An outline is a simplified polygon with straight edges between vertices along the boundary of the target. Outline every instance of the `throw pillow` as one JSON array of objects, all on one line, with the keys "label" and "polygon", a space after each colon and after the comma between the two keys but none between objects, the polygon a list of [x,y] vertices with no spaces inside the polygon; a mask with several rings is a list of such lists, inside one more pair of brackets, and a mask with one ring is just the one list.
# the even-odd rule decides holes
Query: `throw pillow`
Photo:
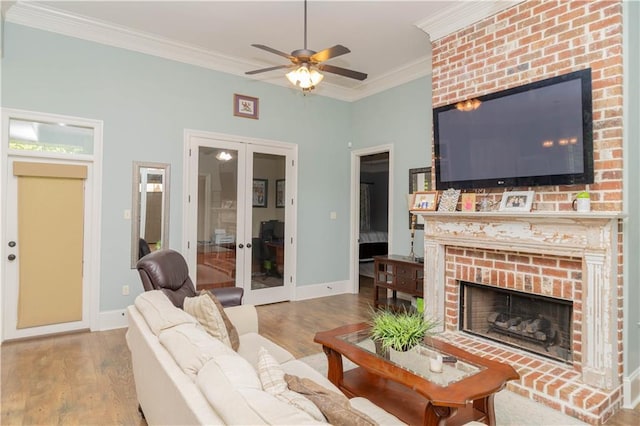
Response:
[{"label": "throw pillow", "polygon": [[262,346],[259,351],[258,362],[258,374],[264,391],[274,396],[278,399],[303,411],[311,415],[314,419],[322,422],[326,421],[325,417],[316,405],[310,400],[299,394],[288,389],[285,379],[285,373],[275,358]]},{"label": "throw pillow", "polygon": [[338,394],[325,388],[313,381],[309,379],[286,374],[285,379],[289,388],[290,389],[303,395],[312,401],[320,410],[331,424],[335,426],[369,426],[378,424],[375,421],[365,414],[351,407],[348,399],[346,396]]},{"label": "throw pillow", "polygon": [[204,290],[198,296],[185,298],[184,303],[184,310],[191,315],[195,317],[208,333],[214,337],[219,339],[236,351],[239,347],[240,342],[238,332],[227,316],[221,304],[215,296],[211,292]]}]

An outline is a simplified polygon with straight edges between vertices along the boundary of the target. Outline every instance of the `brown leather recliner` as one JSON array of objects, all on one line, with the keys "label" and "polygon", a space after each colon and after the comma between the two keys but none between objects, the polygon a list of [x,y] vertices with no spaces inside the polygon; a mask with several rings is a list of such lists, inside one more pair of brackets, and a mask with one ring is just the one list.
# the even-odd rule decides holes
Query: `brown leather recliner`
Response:
[{"label": "brown leather recliner", "polygon": [[[137,262],[136,267],[140,275],[145,291],[161,289],[176,307],[183,308],[184,297],[192,297],[197,295],[194,285],[189,275],[187,263],[179,252],[169,249],[163,249],[151,253],[145,256]],[[239,287],[228,287],[209,290],[218,298],[223,307],[236,306],[242,304],[243,289]]]}]

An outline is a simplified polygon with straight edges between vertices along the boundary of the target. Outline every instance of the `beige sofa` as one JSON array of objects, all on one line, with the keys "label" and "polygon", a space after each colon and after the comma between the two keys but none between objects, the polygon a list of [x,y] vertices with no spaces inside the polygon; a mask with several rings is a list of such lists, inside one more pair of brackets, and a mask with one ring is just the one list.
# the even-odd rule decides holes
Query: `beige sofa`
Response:
[{"label": "beige sofa", "polygon": [[[288,404],[262,389],[256,380],[259,349],[264,347],[287,374],[309,378],[331,390],[339,392],[326,378],[306,364],[294,358],[288,351],[258,334],[257,312],[253,306],[245,305],[226,308],[225,312],[238,331],[240,346],[236,352],[208,334],[193,317],[173,305],[161,291],[150,291],[137,296],[135,304],[127,308],[129,327],[125,337],[130,350],[138,402],[148,424],[202,425],[217,424],[257,425],[262,424],[323,424],[294,405]],[[364,398],[352,398],[348,403],[381,425],[402,424],[400,420]]]}]

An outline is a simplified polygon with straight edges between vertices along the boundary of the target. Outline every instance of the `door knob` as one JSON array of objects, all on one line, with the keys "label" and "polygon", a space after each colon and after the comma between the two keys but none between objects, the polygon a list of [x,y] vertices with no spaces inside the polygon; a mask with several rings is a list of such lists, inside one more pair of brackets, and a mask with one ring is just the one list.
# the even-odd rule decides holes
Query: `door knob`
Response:
[{"label": "door knob", "polygon": [[8,256],[8,260],[11,261],[15,260],[16,257],[15,254],[9,254]]},{"label": "door knob", "polygon": [[15,241],[9,241],[8,246],[11,247],[15,247],[16,245]]},{"label": "door knob", "polygon": [[246,246],[247,248],[251,248],[251,243],[247,243]]},{"label": "door knob", "polygon": [[244,246],[243,244],[239,244],[238,247],[239,248],[241,249],[245,247]]}]

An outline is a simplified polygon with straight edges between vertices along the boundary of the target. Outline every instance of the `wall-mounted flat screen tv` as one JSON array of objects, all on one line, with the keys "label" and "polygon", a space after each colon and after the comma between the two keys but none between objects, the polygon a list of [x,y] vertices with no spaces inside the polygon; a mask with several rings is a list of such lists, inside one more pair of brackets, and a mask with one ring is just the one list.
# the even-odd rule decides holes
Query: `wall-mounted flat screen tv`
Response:
[{"label": "wall-mounted flat screen tv", "polygon": [[440,107],[433,110],[434,142],[436,189],[454,188],[458,189],[583,184],[593,183],[593,147],[591,69],[586,69],[518,87],[482,96],[472,101]]}]

